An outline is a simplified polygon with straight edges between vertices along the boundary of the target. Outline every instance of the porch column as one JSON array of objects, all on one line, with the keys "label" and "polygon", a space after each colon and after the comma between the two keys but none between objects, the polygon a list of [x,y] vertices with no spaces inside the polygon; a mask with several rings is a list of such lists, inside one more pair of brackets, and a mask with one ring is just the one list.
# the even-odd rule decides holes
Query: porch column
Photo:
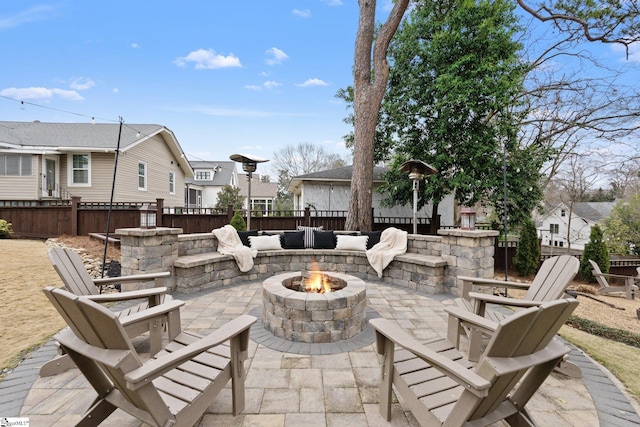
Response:
[{"label": "porch column", "polygon": [[[174,263],[178,256],[178,235],[183,233],[182,228],[157,227],[153,229],[131,228],[118,229],[114,232],[121,236],[121,268],[123,276],[147,273],[153,273],[170,271],[171,277],[160,279],[160,286],[165,286],[171,290],[175,290]],[[123,290],[134,290],[138,286],[134,284],[131,289],[126,289],[127,285],[123,285]]]},{"label": "porch column", "polygon": [[451,293],[460,296],[462,292],[462,284],[458,283],[457,276],[467,276],[485,278],[494,278],[494,264],[495,240],[500,232],[493,230],[472,230],[450,229],[439,229],[438,234],[442,236],[442,257],[448,262],[445,279],[445,285]]}]

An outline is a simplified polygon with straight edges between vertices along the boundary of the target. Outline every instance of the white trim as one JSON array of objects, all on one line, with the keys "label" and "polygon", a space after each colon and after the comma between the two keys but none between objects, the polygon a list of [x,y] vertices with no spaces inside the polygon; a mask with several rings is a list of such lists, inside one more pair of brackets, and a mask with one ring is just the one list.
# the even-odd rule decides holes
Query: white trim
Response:
[{"label": "white trim", "polygon": [[[92,157],[90,152],[83,152],[81,153],[72,153],[67,156],[67,187],[91,187],[92,167]],[[76,155],[86,155],[88,158],[88,172],[87,183],[75,183],[73,177],[74,168],[73,167],[73,157]]]},{"label": "white trim", "polygon": [[[142,161],[138,161],[137,177],[138,185],[138,190],[141,191],[147,191],[148,185],[148,167],[146,162]],[[144,175],[140,176],[140,165],[144,165]],[[144,179],[144,185],[142,188],[140,185],[140,178],[143,177]]]},{"label": "white trim", "polygon": [[[176,175],[175,171],[171,170],[169,172],[169,194],[174,195],[176,194]],[[173,187],[173,188],[170,187],[174,186]]]}]

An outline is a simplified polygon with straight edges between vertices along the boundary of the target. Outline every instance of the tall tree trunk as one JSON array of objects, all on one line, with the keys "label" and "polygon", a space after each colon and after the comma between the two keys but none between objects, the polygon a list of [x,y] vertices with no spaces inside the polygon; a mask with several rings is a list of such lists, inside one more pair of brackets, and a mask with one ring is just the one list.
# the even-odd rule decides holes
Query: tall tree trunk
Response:
[{"label": "tall tree trunk", "polygon": [[377,121],[389,74],[389,67],[386,56],[389,44],[408,6],[409,0],[397,0],[385,23],[381,28],[374,42],[376,0],[359,0],[360,15],[355,49],[354,68],[354,148],[353,171],[351,185],[351,196],[345,229],[350,230],[371,230],[373,221],[372,216],[372,200],[375,133]]}]

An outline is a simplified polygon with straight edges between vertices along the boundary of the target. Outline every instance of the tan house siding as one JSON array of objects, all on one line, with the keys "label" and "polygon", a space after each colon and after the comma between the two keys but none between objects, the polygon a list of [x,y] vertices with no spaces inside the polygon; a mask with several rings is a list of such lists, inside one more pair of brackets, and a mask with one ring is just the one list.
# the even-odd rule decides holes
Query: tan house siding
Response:
[{"label": "tan house siding", "polygon": [[[60,173],[61,181],[65,183],[66,190],[73,196],[80,196],[83,202],[107,202],[110,200],[114,163],[114,153],[90,153],[91,163],[90,167],[91,177],[91,186],[80,186],[70,185],[69,181],[69,170],[68,165],[69,159],[72,154],[62,155],[60,159]],[[122,200],[116,200],[114,197],[114,201],[124,201]],[[76,154],[85,154],[80,152]]]},{"label": "tan house siding", "polygon": [[[156,197],[164,198],[164,206],[170,207],[184,206],[185,173],[178,165],[177,160],[168,148],[167,144],[159,134],[151,139],[128,150],[120,155],[116,192],[119,198],[129,201],[134,200],[155,201]],[[145,162],[147,166],[147,187],[146,191],[138,189],[138,165],[139,161]],[[170,194],[169,187],[169,171],[175,172],[175,194]],[[154,195],[153,197],[147,195]]]},{"label": "tan house siding", "polygon": [[40,186],[39,182],[40,172],[40,156],[34,155],[32,157],[32,176],[0,176],[0,187],[2,190],[2,198],[6,200],[32,200],[37,199],[39,195],[37,193]]}]

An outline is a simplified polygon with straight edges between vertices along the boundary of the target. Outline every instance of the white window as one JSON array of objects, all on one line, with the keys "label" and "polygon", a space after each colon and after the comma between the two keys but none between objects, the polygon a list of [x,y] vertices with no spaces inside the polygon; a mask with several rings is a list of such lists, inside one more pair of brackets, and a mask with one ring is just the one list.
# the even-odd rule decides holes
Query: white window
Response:
[{"label": "white window", "polygon": [[91,154],[73,154],[68,157],[68,171],[69,169],[68,182],[70,186],[91,186]]},{"label": "white window", "polygon": [[0,154],[0,176],[32,176],[32,154]]},{"label": "white window", "polygon": [[139,190],[142,190],[146,191],[147,189],[147,164],[144,162],[139,162],[138,165],[138,186]]},{"label": "white window", "polygon": [[556,234],[560,233],[559,232],[559,224],[550,224],[550,232]]},{"label": "white window", "polygon": [[561,217],[565,217],[566,213],[566,210],[565,209],[561,209]]},{"label": "white window", "polygon": [[211,180],[211,171],[196,171],[195,175],[195,179],[198,180]]},{"label": "white window", "polygon": [[173,195],[175,194],[175,173],[174,171],[170,171],[169,174],[169,193]]}]

